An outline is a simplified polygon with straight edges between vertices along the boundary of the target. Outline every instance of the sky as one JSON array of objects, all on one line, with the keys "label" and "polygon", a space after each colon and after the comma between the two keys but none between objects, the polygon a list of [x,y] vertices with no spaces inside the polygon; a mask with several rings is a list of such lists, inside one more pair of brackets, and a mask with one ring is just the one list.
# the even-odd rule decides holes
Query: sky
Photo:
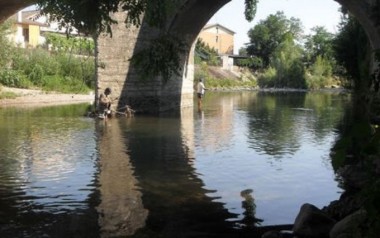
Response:
[{"label": "sky", "polygon": [[213,24],[218,23],[235,32],[235,53],[249,41],[247,34],[249,30],[255,26],[260,20],[265,20],[269,14],[274,14],[278,11],[283,11],[287,18],[294,17],[300,19],[304,27],[305,34],[309,34],[312,27],[319,26],[324,26],[330,33],[337,33],[337,26],[340,21],[340,5],[333,0],[259,0],[256,16],[252,22],[245,21],[244,10],[245,6],[243,0],[233,0],[222,8],[209,20],[208,24]]}]

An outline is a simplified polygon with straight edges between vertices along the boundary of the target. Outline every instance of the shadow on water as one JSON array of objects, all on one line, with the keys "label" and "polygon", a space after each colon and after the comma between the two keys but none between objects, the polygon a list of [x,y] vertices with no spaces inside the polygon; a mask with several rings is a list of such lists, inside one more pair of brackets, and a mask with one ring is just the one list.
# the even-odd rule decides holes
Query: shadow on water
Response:
[{"label": "shadow on water", "polygon": [[[133,119],[132,125],[127,122],[120,121],[124,137],[128,145],[128,151],[134,170],[134,174],[138,181],[138,186],[141,190],[144,208],[148,210],[148,215],[145,228],[139,230],[133,237],[241,237],[259,235],[265,229],[255,226],[260,220],[255,217],[255,206],[252,191],[242,191],[242,207],[246,210],[245,217],[241,223],[246,225],[238,228],[235,222],[229,221],[237,218],[237,214],[232,214],[225,208],[223,203],[215,201],[219,198],[211,195],[216,191],[205,190],[205,185],[194,168],[194,121],[193,109],[183,111],[180,117],[176,116],[171,116],[156,118],[143,118]],[[130,125],[134,129],[127,129]]]}]

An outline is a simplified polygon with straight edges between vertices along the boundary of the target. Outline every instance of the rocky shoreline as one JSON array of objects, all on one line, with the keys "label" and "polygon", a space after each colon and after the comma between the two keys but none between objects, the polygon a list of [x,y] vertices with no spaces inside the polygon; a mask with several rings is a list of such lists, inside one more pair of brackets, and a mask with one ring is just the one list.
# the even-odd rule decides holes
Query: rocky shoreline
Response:
[{"label": "rocky shoreline", "polygon": [[341,195],[339,199],[320,209],[313,205],[307,203],[302,205],[291,230],[280,231],[276,230],[269,231],[262,235],[262,238],[373,238],[378,237],[380,231],[376,230],[373,226],[374,219],[379,220],[379,216],[375,218],[369,214],[371,212],[366,205],[368,202],[368,197],[362,195],[373,181],[373,179],[378,178],[380,174],[380,159],[376,159],[372,165],[366,165],[362,162],[345,165],[336,172],[340,178],[345,191]]}]

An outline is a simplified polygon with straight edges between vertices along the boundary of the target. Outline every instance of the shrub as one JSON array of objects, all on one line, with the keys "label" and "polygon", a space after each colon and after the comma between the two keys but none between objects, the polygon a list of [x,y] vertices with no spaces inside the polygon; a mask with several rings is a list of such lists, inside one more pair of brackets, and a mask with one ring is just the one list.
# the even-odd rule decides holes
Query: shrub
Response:
[{"label": "shrub", "polygon": [[64,77],[56,75],[52,76],[46,76],[43,78],[43,82],[42,89],[46,91],[53,91],[65,93],[69,93],[73,92],[78,93],[86,93],[90,91],[91,89],[86,85],[82,82],[71,77]]},{"label": "shrub", "polygon": [[258,83],[259,87],[264,88],[270,87],[274,87],[277,75],[277,71],[275,68],[271,67],[270,67],[264,71],[258,78]]},{"label": "shrub", "polygon": [[74,54],[85,55],[94,55],[95,48],[95,44],[93,40],[94,39],[81,37],[63,36],[62,35],[55,33],[48,33],[45,35],[46,39],[46,44],[48,49],[50,45],[51,50],[62,53],[66,53],[69,52]]},{"label": "shrub", "polygon": [[318,56],[316,60],[309,70],[309,73],[305,75],[307,88],[312,89],[320,89],[328,86],[332,84],[332,67],[330,63],[322,57]]},{"label": "shrub", "polygon": [[41,86],[43,85],[44,70],[39,64],[35,64],[33,68],[29,75],[28,74],[28,78],[34,85]]},{"label": "shrub", "polygon": [[24,75],[19,72],[18,71],[5,69],[0,71],[0,83],[5,86],[11,87],[24,88],[28,88],[32,86],[32,84]]}]

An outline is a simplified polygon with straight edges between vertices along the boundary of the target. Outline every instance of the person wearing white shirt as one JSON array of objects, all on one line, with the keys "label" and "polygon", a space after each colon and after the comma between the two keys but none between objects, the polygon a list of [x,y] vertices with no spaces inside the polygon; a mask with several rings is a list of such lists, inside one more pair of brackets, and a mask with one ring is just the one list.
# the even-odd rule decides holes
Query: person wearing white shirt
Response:
[{"label": "person wearing white shirt", "polygon": [[205,90],[207,90],[207,89],[204,84],[202,78],[200,78],[198,83],[197,85],[197,89],[198,105],[198,109],[201,110],[202,108],[202,100],[204,96]]}]

